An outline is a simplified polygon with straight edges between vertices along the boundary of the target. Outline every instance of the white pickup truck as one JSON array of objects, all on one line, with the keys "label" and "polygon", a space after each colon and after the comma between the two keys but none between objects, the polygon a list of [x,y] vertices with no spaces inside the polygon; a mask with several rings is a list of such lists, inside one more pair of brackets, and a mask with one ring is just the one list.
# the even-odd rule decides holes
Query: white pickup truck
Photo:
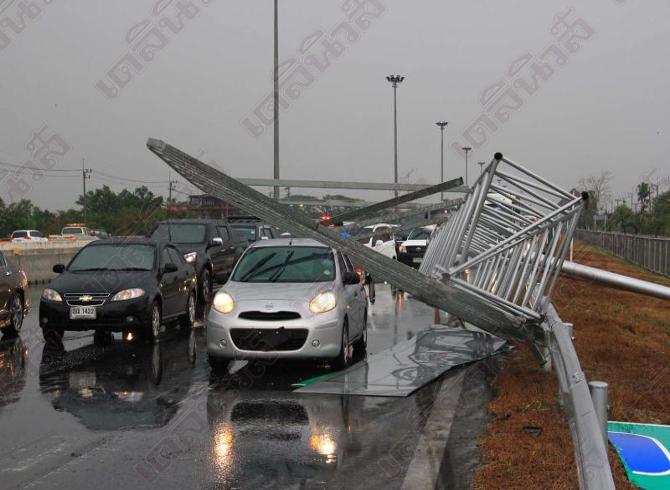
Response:
[{"label": "white pickup truck", "polygon": [[[396,244],[393,231],[398,225],[381,223],[377,224],[371,225],[362,228],[355,232],[351,237],[357,241],[378,252],[392,259],[397,260]],[[370,303],[375,304],[375,291],[374,280],[367,272],[365,278],[368,285]]]}]

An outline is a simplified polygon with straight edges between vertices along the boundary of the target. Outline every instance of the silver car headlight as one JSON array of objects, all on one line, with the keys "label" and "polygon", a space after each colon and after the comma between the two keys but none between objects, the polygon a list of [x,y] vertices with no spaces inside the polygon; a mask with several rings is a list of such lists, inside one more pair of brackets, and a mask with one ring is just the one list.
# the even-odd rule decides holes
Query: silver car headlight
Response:
[{"label": "silver car headlight", "polygon": [[226,314],[231,312],[235,308],[235,303],[233,297],[229,294],[223,291],[218,291],[215,295],[213,301],[213,308],[218,312]]},{"label": "silver car headlight", "polygon": [[335,294],[331,291],[327,291],[319,294],[315,297],[309,302],[309,310],[314,313],[324,313],[332,310],[336,307],[337,303]]},{"label": "silver car headlight", "polygon": [[48,301],[58,302],[62,302],[63,301],[61,295],[56,291],[52,289],[48,288],[45,288],[42,293],[41,298]]},{"label": "silver car headlight", "polygon": [[145,294],[144,290],[140,288],[131,288],[133,289],[128,289],[120,291],[114,295],[111,299],[111,301],[122,301],[139,298]]},{"label": "silver car headlight", "polygon": [[185,260],[188,263],[194,263],[197,257],[197,252],[193,251],[194,252],[189,252],[184,254],[183,256]]}]

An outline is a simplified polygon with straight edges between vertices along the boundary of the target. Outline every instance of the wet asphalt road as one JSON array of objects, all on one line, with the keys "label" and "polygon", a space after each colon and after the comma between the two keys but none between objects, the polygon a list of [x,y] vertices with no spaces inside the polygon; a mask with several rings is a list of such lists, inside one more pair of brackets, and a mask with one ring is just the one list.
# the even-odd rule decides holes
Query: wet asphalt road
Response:
[{"label": "wet asphalt road", "polygon": [[[203,328],[185,332],[170,327],[158,345],[116,341],[106,347],[93,346],[92,334],[67,332],[61,353],[45,346],[37,322],[37,304],[41,287],[31,289],[33,308],[18,339],[2,339],[0,349],[0,488],[335,488],[401,488],[425,436],[421,437],[439,390],[453,376],[463,376],[462,391],[455,392],[459,405],[447,415],[455,417],[443,463],[432,469],[449,488],[467,488],[477,458],[476,439],[486,419],[484,407],[490,396],[488,385],[499,364],[496,358],[451,372],[407,398],[294,394],[292,384],[330,371],[328,365],[233,363],[229,373],[212,373],[206,361]],[[433,311],[420,303],[404,298],[395,302],[387,287],[378,287],[377,304],[370,307],[368,352],[379,352],[431,325]]]}]

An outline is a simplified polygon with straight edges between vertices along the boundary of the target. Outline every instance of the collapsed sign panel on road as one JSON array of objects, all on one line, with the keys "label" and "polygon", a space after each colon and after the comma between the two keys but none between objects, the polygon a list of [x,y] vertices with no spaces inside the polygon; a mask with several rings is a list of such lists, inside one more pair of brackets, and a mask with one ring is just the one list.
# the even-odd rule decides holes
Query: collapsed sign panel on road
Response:
[{"label": "collapsed sign panel on road", "polygon": [[445,327],[424,330],[411,339],[397,343],[391,348],[370,356],[347,369],[322,378],[312,383],[308,382],[296,392],[303,393],[335,394],[403,397],[408,396],[418,389],[437,378],[449,369],[483,359],[500,352],[505,344],[504,340],[481,331]]}]

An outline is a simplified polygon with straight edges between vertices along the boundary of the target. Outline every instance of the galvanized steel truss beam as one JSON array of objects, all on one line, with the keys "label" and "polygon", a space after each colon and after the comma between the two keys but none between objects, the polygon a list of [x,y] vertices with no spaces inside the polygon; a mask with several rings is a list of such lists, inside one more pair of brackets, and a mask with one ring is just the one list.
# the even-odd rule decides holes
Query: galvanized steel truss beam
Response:
[{"label": "galvanized steel truss beam", "polygon": [[452,180],[443,182],[439,184],[394,198],[376,203],[363,208],[342,213],[329,219],[328,224],[340,225],[344,222],[371,216],[385,209],[390,208],[419,199],[463,185],[463,178],[458,178]]},{"label": "galvanized steel truss beam", "polygon": [[441,276],[471,293],[481,301],[521,318],[537,321],[543,317],[543,296],[550,297],[583,206],[583,198],[574,196],[512,161],[497,153],[473,186],[464,203],[430,243],[420,269],[423,274]]}]

